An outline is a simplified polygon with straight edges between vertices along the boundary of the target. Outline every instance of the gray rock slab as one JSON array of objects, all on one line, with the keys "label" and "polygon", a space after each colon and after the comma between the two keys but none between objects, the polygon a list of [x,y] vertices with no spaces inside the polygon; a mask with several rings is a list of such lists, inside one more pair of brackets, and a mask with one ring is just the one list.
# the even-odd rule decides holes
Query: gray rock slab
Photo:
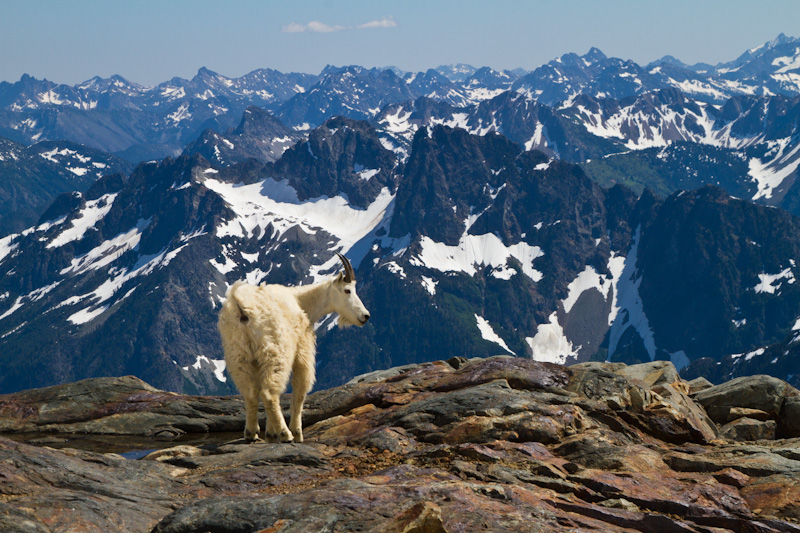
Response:
[{"label": "gray rock slab", "polygon": [[769,414],[770,418],[779,419],[785,398],[800,395],[798,391],[784,381],[767,375],[757,375],[738,378],[702,391],[695,395],[694,399],[704,407],[710,416],[715,422],[724,424],[728,421],[731,408],[740,407],[760,410]]}]

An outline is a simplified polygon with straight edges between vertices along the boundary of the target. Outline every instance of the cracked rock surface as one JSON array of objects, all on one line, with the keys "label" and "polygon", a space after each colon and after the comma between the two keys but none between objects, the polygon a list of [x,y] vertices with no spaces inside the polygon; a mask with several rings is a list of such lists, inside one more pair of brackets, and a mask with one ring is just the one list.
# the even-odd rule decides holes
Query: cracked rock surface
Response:
[{"label": "cracked rock surface", "polygon": [[[467,359],[458,358],[362,376],[343,386],[311,394],[306,405],[304,444],[211,440],[204,444],[166,440],[197,432],[243,431],[243,404],[238,397],[193,397],[161,392],[134,378],[102,378],[0,397],[0,531],[306,532],[314,531],[449,532],[493,531],[800,532],[800,437],[779,417],[796,404],[797,390],[755,377],[740,395],[728,384],[704,388],[699,402],[668,361],[633,365],[588,363],[567,367],[516,358]],[[135,460],[115,454],[26,444],[24,435],[37,432],[39,444],[70,439],[80,433],[100,433],[150,439],[158,449]],[[741,426],[772,422],[770,431],[722,431],[723,426],[738,420]],[[753,436],[786,437],[741,441]]]}]

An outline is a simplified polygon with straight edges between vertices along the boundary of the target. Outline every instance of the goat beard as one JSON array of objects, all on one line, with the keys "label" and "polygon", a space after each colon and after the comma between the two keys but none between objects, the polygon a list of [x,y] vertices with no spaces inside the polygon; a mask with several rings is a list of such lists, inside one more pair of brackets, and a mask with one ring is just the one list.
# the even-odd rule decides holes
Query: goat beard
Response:
[{"label": "goat beard", "polygon": [[351,320],[343,315],[339,315],[338,320],[338,326],[340,329],[344,329],[348,328],[352,326],[360,326],[361,324],[355,320]]}]

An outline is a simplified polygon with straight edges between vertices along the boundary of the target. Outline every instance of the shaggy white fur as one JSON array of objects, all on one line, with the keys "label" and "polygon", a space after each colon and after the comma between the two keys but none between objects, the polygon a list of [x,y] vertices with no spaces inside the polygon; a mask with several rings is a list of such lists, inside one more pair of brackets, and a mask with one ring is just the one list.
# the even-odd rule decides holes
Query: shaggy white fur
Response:
[{"label": "shaggy white fur", "polygon": [[[305,398],[315,382],[315,362],[316,340],[313,324],[329,313],[338,312],[340,325],[365,325],[370,315],[356,294],[353,270],[346,258],[339,253],[346,271],[328,281],[307,286],[289,287],[278,285],[266,285],[254,286],[238,281],[228,291],[218,321],[228,371],[245,401],[246,421],[244,436],[246,440],[256,440],[259,434],[258,411],[259,400],[263,402],[267,416],[265,439],[302,442],[302,409]],[[290,426],[286,425],[280,406],[279,400],[289,381],[290,373],[292,380],[292,394]]]}]

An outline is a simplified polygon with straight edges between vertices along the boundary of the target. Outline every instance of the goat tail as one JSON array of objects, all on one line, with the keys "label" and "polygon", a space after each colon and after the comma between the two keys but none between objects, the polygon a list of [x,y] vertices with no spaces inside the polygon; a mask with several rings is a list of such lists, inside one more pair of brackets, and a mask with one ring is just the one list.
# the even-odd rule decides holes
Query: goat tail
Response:
[{"label": "goat tail", "polygon": [[233,286],[231,286],[227,293],[226,298],[235,306],[239,313],[239,319],[241,323],[246,323],[250,320],[247,314],[246,314],[239,301],[236,297],[236,290],[247,283],[240,281],[236,281]]}]

